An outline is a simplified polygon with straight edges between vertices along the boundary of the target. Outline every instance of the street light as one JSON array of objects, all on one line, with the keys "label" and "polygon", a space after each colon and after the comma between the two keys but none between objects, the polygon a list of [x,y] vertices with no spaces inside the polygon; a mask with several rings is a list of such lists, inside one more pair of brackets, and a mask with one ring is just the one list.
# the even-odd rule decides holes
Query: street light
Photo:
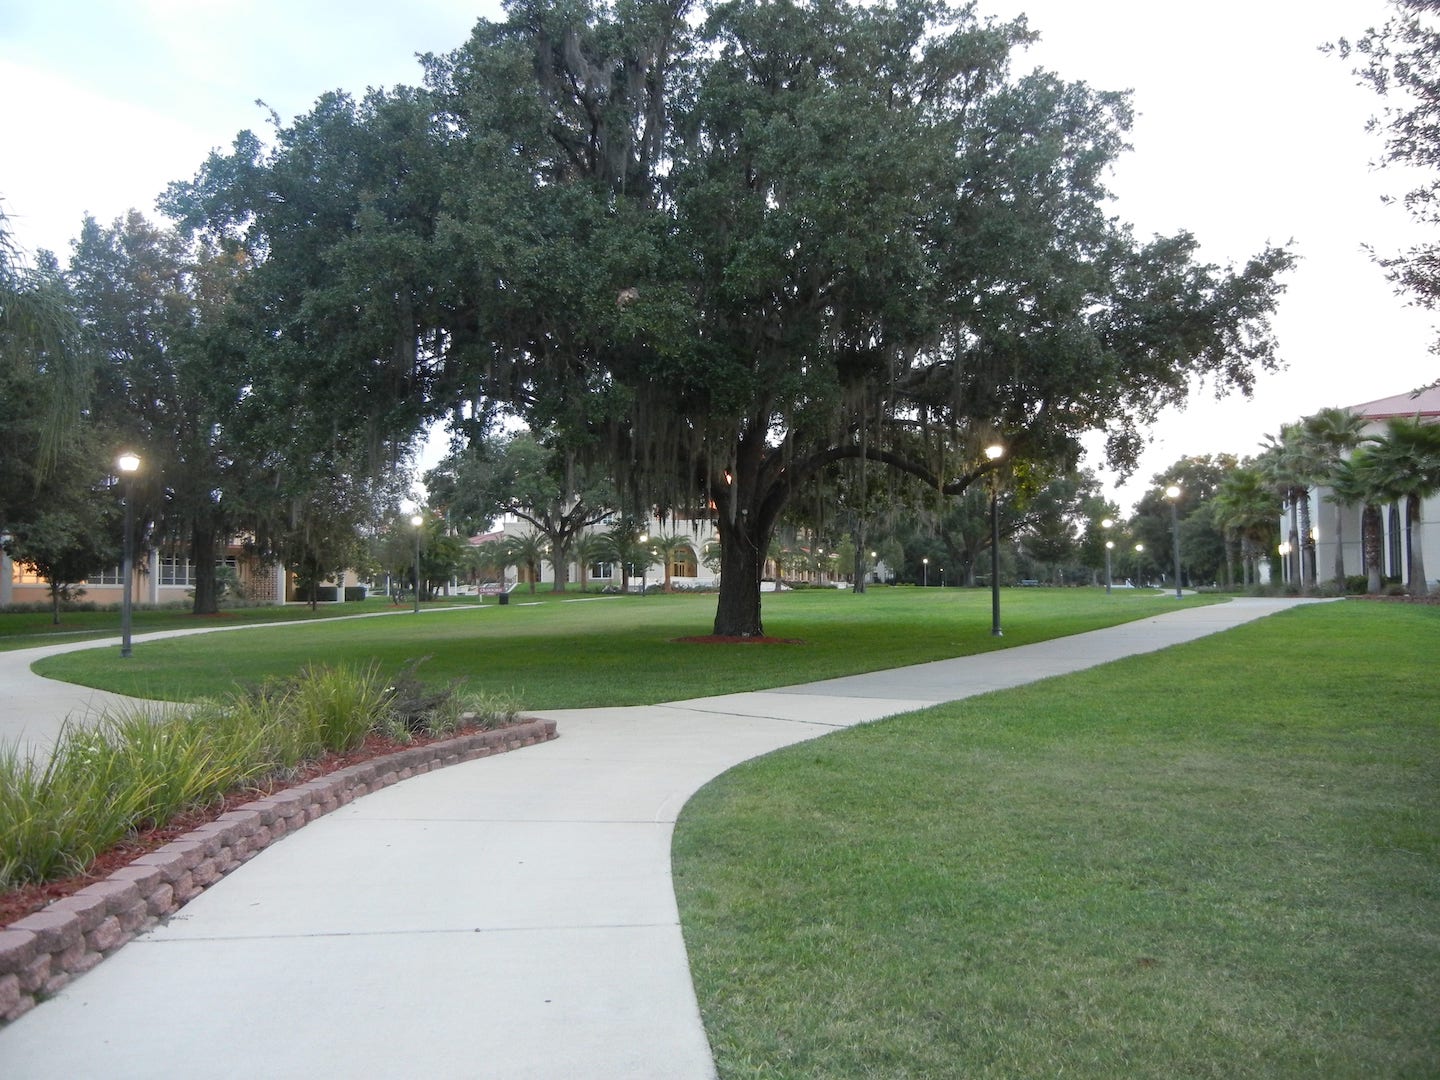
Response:
[{"label": "street light", "polygon": [[[648,561],[641,566],[642,585],[641,594],[643,598],[646,594],[647,586]],[[642,532],[638,538],[638,542],[642,547],[649,542],[648,533]],[[642,558],[645,556],[642,550]]]},{"label": "street light", "polygon": [[414,583],[415,588],[414,603],[414,613],[418,615],[420,611],[420,595],[421,583],[420,568],[421,546],[421,526],[425,523],[422,514],[416,513],[411,517],[410,521],[415,530]]},{"label": "street light", "polygon": [[922,560],[922,566],[923,582],[922,587],[928,587],[928,557],[924,557]]},{"label": "street light", "polygon": [[132,655],[132,604],[134,544],[133,539],[133,476],[140,466],[140,458],[134,453],[124,452],[117,459],[117,466],[123,480],[123,499],[124,503],[121,580],[122,584],[121,617],[122,643],[120,656],[129,659]]},{"label": "street light", "polygon": [[[1106,572],[1105,584],[1106,594],[1110,595],[1112,591],[1112,572],[1111,553],[1114,547],[1114,542],[1108,539],[1105,542],[1105,552]],[[1106,517],[1100,523],[1102,529],[1107,530],[1113,527],[1114,523],[1113,519]]]},{"label": "street light", "polygon": [[999,558],[998,545],[999,541],[998,518],[998,468],[996,464],[1006,451],[1001,444],[993,444],[985,449],[985,454],[992,464],[990,517],[991,521],[991,578],[992,600],[992,636],[1003,636],[1001,625],[999,581]]},{"label": "street light", "polygon": [[1165,489],[1165,495],[1170,500],[1172,515],[1172,528],[1176,599],[1181,598],[1181,573],[1178,504],[1178,500],[1181,494],[1181,489],[1176,485],[1172,484]]}]

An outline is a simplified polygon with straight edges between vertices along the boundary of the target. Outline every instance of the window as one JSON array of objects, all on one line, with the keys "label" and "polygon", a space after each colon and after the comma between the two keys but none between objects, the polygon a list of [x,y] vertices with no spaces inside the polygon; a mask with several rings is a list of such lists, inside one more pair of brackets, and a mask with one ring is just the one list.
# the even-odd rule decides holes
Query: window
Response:
[{"label": "window", "polygon": [[698,565],[694,554],[689,548],[683,548],[676,552],[671,562],[670,573],[672,577],[693,578],[698,577]]},{"label": "window", "polygon": [[[187,558],[175,556],[162,556],[160,560],[159,581],[160,586],[174,586],[193,587],[195,583],[195,565]],[[216,567],[226,567],[238,573],[238,559],[235,555],[217,559]]]},{"label": "window", "polygon": [[91,575],[85,583],[91,585],[120,586],[123,582],[121,567],[117,565]]},{"label": "window", "polygon": [[608,579],[614,577],[614,567],[612,563],[606,562],[591,563],[589,575],[592,578]]},{"label": "window", "polygon": [[172,556],[162,556],[159,561],[159,585],[164,586],[194,586],[194,567],[188,558]]}]

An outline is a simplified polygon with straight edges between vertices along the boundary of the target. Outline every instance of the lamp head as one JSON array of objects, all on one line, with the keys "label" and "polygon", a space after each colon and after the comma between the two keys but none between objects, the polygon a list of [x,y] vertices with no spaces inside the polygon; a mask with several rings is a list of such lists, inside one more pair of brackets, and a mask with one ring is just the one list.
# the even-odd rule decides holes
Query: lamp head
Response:
[{"label": "lamp head", "polygon": [[141,460],[138,455],[128,451],[119,455],[116,463],[120,472],[127,475],[136,472],[140,466]]}]

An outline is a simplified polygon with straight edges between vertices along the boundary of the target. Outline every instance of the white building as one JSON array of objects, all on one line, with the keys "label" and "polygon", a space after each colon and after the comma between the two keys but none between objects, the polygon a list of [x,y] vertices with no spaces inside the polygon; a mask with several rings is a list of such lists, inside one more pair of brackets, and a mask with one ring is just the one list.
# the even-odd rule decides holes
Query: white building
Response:
[{"label": "white building", "polygon": [[[1365,575],[1361,538],[1362,506],[1341,506],[1332,501],[1329,487],[1318,486],[1310,490],[1312,525],[1316,543],[1316,578],[1321,583],[1332,580],[1337,536],[1340,542],[1346,576]],[[1366,418],[1365,436],[1384,436],[1388,420],[1400,418],[1440,424],[1440,388],[1432,388],[1417,395],[1406,393],[1347,407],[1350,412]],[[1399,502],[1382,506],[1383,537],[1381,559],[1382,578],[1406,579],[1405,506]],[[1430,498],[1422,503],[1422,524],[1419,539],[1427,580],[1432,591],[1440,586],[1440,498]],[[1294,559],[1285,560],[1287,581],[1295,577]],[[1282,536],[1288,529],[1288,524],[1282,528]]]}]

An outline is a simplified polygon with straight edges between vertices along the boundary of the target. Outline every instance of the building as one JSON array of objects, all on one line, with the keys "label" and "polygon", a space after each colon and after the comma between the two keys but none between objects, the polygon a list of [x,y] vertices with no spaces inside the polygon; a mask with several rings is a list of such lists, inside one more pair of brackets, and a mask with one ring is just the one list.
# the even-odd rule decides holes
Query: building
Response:
[{"label": "building", "polygon": [[[131,584],[131,601],[137,605],[154,606],[185,603],[191,599],[195,582],[195,567],[186,555],[152,550],[139,556]],[[278,564],[265,563],[246,554],[239,543],[230,544],[221,560],[234,592],[252,604],[282,604],[299,600],[293,574]],[[49,604],[49,584],[25,566],[17,563],[0,550],[0,606],[15,604]],[[81,601],[105,606],[121,604],[123,596],[121,568],[117,565],[76,585],[85,591]],[[339,599],[338,585],[321,586],[322,600],[332,593]],[[347,573],[344,586],[355,586],[353,574]]]},{"label": "building", "polygon": [[[1316,577],[1321,584],[1332,579],[1338,537],[1347,577],[1365,575],[1361,539],[1362,506],[1341,506],[1332,501],[1330,488],[1320,485],[1310,490],[1312,527],[1316,545]],[[1366,419],[1365,436],[1384,436],[1388,420],[1400,418],[1440,424],[1440,387],[1433,387],[1419,394],[1404,393],[1348,407],[1349,411]],[[1405,508],[1402,502],[1382,506],[1383,537],[1381,563],[1382,578],[1405,580],[1406,572]],[[1440,583],[1440,497],[1424,500],[1419,540],[1427,581],[1433,591]],[[1296,575],[1292,560],[1286,560],[1286,576],[1289,581]],[[1288,524],[1282,526],[1282,537],[1288,529]]]}]

